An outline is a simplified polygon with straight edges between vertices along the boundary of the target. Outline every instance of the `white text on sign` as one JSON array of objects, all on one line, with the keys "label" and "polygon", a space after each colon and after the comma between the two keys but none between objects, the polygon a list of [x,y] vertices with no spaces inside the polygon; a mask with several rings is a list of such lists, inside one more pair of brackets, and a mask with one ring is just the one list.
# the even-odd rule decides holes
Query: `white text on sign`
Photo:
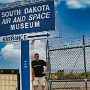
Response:
[{"label": "white text on sign", "polygon": [[10,36],[7,36],[3,37],[3,42],[8,42],[15,41],[19,41],[26,40],[27,39],[27,35],[14,35]]},{"label": "white text on sign", "polygon": [[9,26],[10,30],[18,30],[32,28],[37,28],[41,26],[41,20],[48,19],[49,19],[51,14],[50,13],[50,8],[48,4],[44,5],[41,5],[25,8],[22,10],[20,9],[14,10],[3,12],[1,14],[2,19],[1,24],[4,25],[8,25],[9,23],[10,26],[10,28]]}]

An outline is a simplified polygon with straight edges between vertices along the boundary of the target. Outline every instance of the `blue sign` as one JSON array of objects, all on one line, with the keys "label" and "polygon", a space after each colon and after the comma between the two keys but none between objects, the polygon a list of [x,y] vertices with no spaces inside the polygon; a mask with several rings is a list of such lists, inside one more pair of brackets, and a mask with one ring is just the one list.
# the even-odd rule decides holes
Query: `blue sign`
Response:
[{"label": "blue sign", "polygon": [[0,10],[0,24],[1,22],[0,27],[0,36],[4,36],[16,34],[22,34],[36,32],[40,32],[44,31],[55,30],[55,18],[54,5],[54,1],[50,0],[52,1],[43,2],[35,4],[26,5],[24,6],[16,7],[8,9],[4,9]]}]

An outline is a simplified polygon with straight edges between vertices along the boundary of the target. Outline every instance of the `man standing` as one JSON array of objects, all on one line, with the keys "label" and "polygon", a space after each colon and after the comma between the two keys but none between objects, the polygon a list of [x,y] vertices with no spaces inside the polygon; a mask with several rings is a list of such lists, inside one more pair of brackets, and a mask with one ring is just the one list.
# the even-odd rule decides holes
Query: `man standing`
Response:
[{"label": "man standing", "polygon": [[46,82],[45,77],[44,77],[47,71],[47,68],[45,72],[44,70],[44,67],[42,66],[47,66],[45,61],[44,60],[40,60],[39,58],[39,54],[37,53],[35,53],[34,56],[35,60],[32,61],[32,78],[34,90],[37,90],[38,83],[40,83],[42,87],[42,90],[46,90],[45,84]]}]

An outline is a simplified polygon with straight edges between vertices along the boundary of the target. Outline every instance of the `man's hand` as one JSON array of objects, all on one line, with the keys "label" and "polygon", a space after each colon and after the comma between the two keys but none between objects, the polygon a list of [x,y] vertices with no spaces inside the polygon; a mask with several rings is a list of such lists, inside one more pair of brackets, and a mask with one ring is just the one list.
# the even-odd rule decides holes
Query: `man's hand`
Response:
[{"label": "man's hand", "polygon": [[48,72],[43,71],[42,74],[46,74]]}]

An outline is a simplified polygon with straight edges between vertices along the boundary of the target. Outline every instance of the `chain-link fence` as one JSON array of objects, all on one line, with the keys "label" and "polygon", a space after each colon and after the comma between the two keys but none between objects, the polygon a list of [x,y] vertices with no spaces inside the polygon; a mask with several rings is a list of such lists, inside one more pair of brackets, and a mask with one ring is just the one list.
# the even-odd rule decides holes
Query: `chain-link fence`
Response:
[{"label": "chain-link fence", "polygon": [[78,39],[71,40],[70,38],[67,40],[62,42],[59,40],[48,41],[47,43],[48,47],[47,62],[48,62],[50,66],[49,72],[48,76],[49,74],[49,90],[90,90],[90,55],[89,57],[90,51],[90,47],[89,43],[86,44],[87,40],[86,42],[85,39],[84,34],[83,37],[79,37]]}]

